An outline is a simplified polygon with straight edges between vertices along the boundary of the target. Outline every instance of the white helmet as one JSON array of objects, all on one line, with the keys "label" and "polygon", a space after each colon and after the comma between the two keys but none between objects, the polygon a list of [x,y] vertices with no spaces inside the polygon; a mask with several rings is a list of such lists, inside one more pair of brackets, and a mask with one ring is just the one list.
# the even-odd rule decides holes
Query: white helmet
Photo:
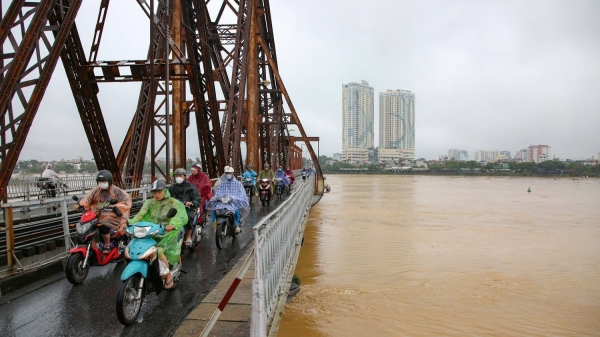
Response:
[{"label": "white helmet", "polygon": [[226,173],[234,173],[234,168],[229,166],[225,166],[224,171]]}]

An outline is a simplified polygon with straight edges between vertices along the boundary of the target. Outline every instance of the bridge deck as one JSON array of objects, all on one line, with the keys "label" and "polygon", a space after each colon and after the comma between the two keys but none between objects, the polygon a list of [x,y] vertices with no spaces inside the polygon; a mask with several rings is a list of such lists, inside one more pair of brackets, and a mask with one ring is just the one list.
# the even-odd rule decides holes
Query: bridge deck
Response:
[{"label": "bridge deck", "polygon": [[158,336],[171,335],[190,313],[204,299],[248,249],[252,245],[253,239],[252,226],[259,220],[277,207],[279,202],[274,199],[268,207],[262,207],[257,197],[252,199],[251,210],[235,243],[221,250],[217,249],[214,240],[214,231],[207,225],[205,238],[193,252],[185,252],[182,256],[184,269],[189,273],[183,276],[176,290],[162,293],[158,296],[153,294],[146,297],[137,324],[125,328],[117,320],[115,310],[115,301],[121,273],[125,267],[124,263],[92,268],[84,284],[74,287],[65,278],[0,306],[0,331],[12,336],[54,335],[81,336],[114,336],[118,335],[135,336]]}]

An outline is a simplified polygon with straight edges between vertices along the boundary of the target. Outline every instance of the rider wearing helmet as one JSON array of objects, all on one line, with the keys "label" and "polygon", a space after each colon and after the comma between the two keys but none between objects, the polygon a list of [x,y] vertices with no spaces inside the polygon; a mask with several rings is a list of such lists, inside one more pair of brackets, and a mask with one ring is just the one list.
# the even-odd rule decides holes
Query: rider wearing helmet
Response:
[{"label": "rider wearing helmet", "polygon": [[267,162],[264,165],[264,170],[262,170],[259,174],[257,180],[258,180],[257,184],[262,179],[269,179],[271,182],[271,194],[269,195],[273,196],[274,192],[274,180],[275,176],[273,171],[271,169],[270,171],[270,166]]},{"label": "rider wearing helmet", "polygon": [[169,186],[168,190],[171,196],[177,199],[185,205],[188,217],[188,221],[185,226],[185,238],[186,246],[191,246],[192,244],[191,238],[192,226],[196,212],[201,203],[200,195],[195,185],[187,181],[186,180],[186,170],[182,168],[177,168],[174,173],[175,182]]},{"label": "rider wearing helmet", "polygon": [[101,225],[98,230],[103,240],[101,245],[102,253],[106,254],[110,252],[111,245],[110,240],[110,233],[111,229],[116,230],[123,230],[126,226],[129,215],[132,202],[130,195],[118,187],[113,185],[113,174],[107,170],[102,170],[97,173],[96,178],[97,186],[92,189],[74,208],[81,206],[87,210],[91,209],[96,213],[103,208],[109,205],[111,200],[118,200],[114,206],[118,207],[122,214],[121,218],[112,212],[102,212],[99,216],[99,222]]},{"label": "rider wearing helmet", "polygon": [[253,166],[252,164],[248,164],[246,167],[246,171],[243,173],[242,178],[245,179],[252,179],[253,191],[253,193],[256,193],[256,181],[257,173],[253,170]]},{"label": "rider wearing helmet", "polygon": [[[169,263],[174,264],[178,263],[181,251],[179,236],[180,229],[188,222],[188,217],[184,205],[176,199],[171,197],[164,180],[157,180],[153,182],[151,189],[152,197],[145,202],[139,212],[131,219],[128,220],[129,224],[134,224],[141,221],[165,225],[165,234],[161,237],[155,237],[157,241],[160,274],[165,280],[164,289],[170,289],[173,285],[173,277],[169,270]],[[173,218],[167,219],[167,213],[171,208],[175,208],[177,212]]]},{"label": "rider wearing helmet", "polygon": [[212,188],[212,184],[210,179],[208,175],[203,172],[199,164],[194,164],[191,168],[191,175],[187,176],[187,181],[195,185],[200,194],[201,198],[201,209],[203,218],[206,213],[206,204],[213,196]]}]

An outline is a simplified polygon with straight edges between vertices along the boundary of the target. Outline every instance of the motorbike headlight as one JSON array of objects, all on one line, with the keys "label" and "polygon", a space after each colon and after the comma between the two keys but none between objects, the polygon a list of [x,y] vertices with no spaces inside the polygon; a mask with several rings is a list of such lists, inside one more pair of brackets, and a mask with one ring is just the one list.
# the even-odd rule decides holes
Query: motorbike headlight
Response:
[{"label": "motorbike headlight", "polygon": [[139,259],[142,260],[146,260],[150,261],[155,259],[156,255],[156,247],[154,246],[152,246],[144,252],[140,257]]},{"label": "motorbike headlight", "polygon": [[77,234],[83,234],[88,231],[92,224],[89,222],[83,224],[79,223],[76,226],[76,230]]},{"label": "motorbike headlight", "polygon": [[150,227],[135,226],[133,236],[136,238],[146,238],[148,234]]},{"label": "motorbike headlight", "polygon": [[221,200],[222,202],[227,204],[231,202],[232,200],[232,198],[228,197],[222,197]]}]

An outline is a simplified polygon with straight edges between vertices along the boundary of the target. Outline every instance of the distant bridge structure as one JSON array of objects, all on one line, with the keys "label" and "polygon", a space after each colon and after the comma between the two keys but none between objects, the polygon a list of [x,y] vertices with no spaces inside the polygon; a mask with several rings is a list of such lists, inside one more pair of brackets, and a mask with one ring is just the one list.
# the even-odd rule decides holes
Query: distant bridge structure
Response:
[{"label": "distant bridge structure", "polygon": [[[148,18],[150,40],[146,60],[131,60],[97,61],[111,0],[100,0],[92,45],[83,47],[75,21],[83,0],[13,0],[7,8],[0,8],[0,195],[4,193],[52,75],[60,59],[65,71],[94,158],[99,169],[107,169],[114,173],[116,184],[133,188],[140,186],[146,153],[149,149],[152,165],[152,179],[162,175],[169,181],[169,168],[186,166],[186,128],[196,127],[203,169],[212,177],[220,175],[225,165],[235,166],[239,173],[245,161],[261,168],[264,163],[288,165],[297,170],[302,164],[302,153],[294,141],[305,142],[317,172],[314,194],[322,194],[323,182],[320,165],[311,143],[319,138],[307,136],[279,73],[269,0],[135,0]],[[99,82],[140,82],[138,102],[127,133],[118,151],[114,151],[98,98]],[[290,136],[288,125],[298,127],[301,137]],[[155,161],[160,156],[166,158],[166,169],[159,167]],[[190,114],[194,114],[196,125],[190,126]]]}]

